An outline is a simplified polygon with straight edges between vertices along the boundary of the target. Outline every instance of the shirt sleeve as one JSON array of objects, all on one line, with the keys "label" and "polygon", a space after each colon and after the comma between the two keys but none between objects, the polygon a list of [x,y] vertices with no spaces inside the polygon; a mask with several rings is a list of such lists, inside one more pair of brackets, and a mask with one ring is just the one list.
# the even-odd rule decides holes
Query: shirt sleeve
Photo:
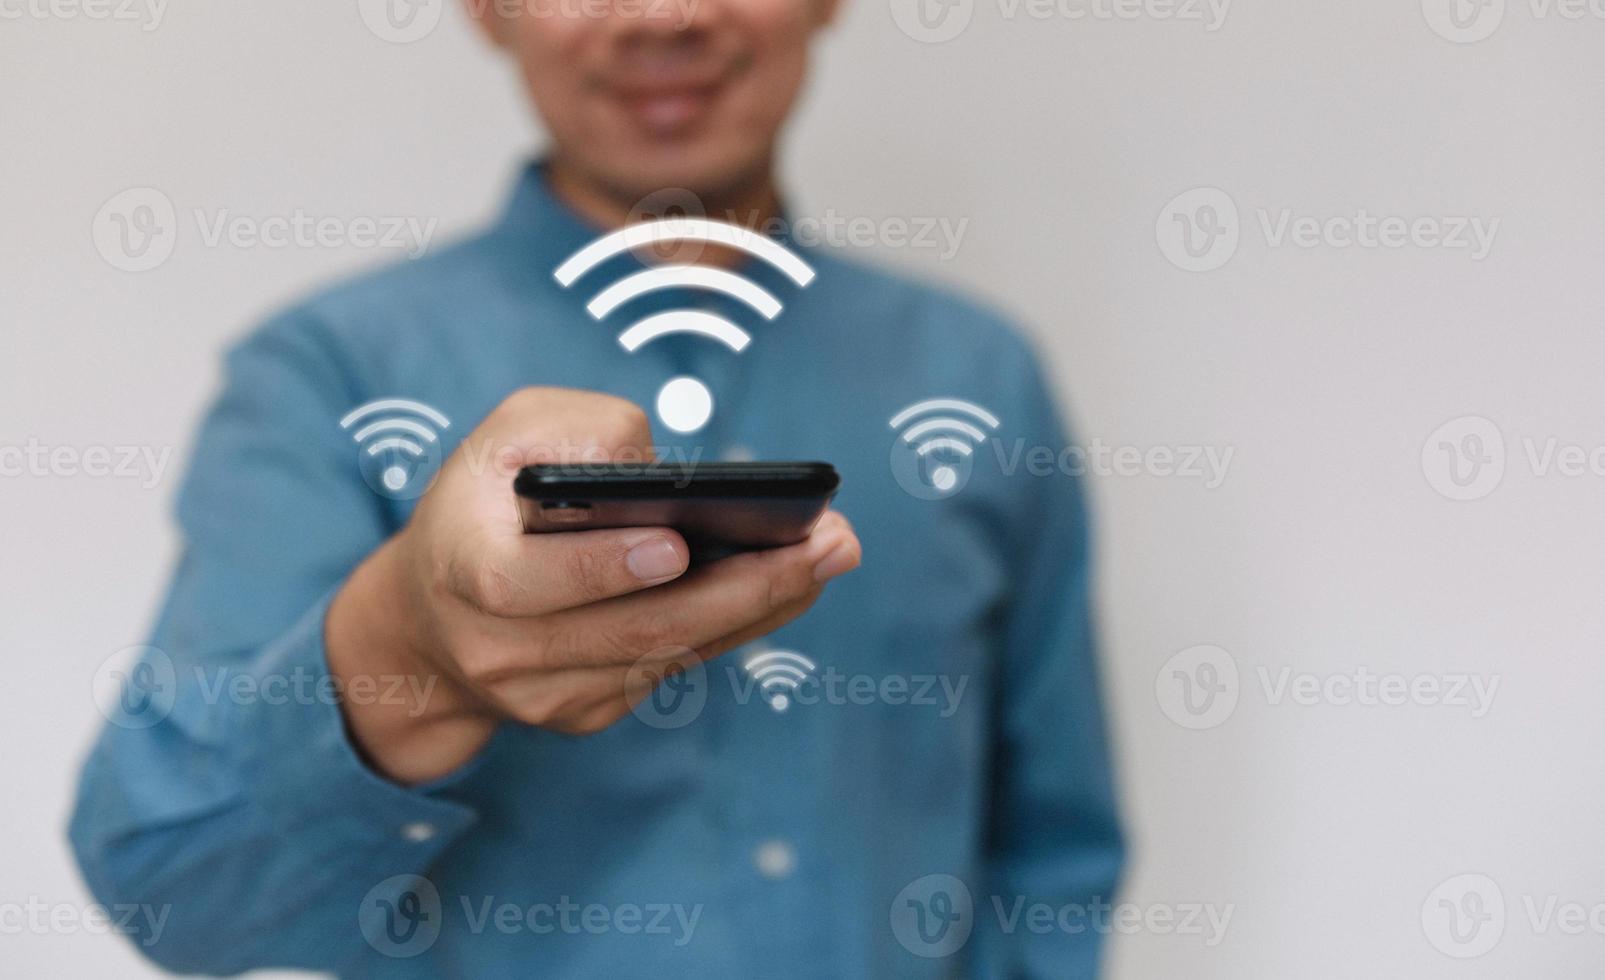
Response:
[{"label": "shirt sleeve", "polygon": [[477,820],[472,808],[450,797],[457,774],[429,787],[403,789],[366,769],[348,740],[325,655],[323,631],[327,603],[347,574],[393,530],[396,518],[361,479],[352,445],[337,426],[353,388],[318,323],[294,314],[269,325],[229,355],[224,388],[202,428],[178,504],[183,551],[152,638],[134,665],[83,770],[69,835],[85,878],[97,898],[108,905],[147,905],[163,914],[128,930],[137,948],[160,965],[183,972],[229,973],[268,965],[337,970],[372,954],[359,927],[357,911],[371,890],[397,875],[420,874]]},{"label": "shirt sleeve", "polygon": [[[1075,980],[1097,977],[1104,936],[1098,910],[1113,901],[1125,855],[1100,688],[1092,609],[1088,518],[1080,478],[1057,468],[1050,474],[1033,474],[1021,469],[1008,475],[1010,508],[1011,600],[1006,615],[994,730],[992,801],[987,846],[985,910],[976,910],[979,945],[976,975],[985,978]],[[1020,383],[1012,434],[1028,445],[1052,448],[1055,460],[1069,443],[1034,358],[1022,347],[1010,373]],[[1033,931],[1021,920],[1008,930],[990,907],[994,899],[1011,909],[1023,898],[1023,906],[1080,907],[1086,915],[1065,917],[1072,927]]]}]

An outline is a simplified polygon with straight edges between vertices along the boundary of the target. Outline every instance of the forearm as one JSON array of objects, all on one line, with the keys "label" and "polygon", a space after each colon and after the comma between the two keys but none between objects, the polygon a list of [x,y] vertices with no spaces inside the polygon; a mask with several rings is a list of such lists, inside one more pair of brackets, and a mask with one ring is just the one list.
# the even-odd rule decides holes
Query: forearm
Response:
[{"label": "forearm", "polygon": [[324,629],[329,669],[344,691],[354,691],[359,683],[369,690],[390,691],[393,696],[345,697],[340,706],[353,743],[371,766],[388,778],[407,785],[440,779],[470,761],[489,740],[497,723],[492,708],[474,697],[448,667],[427,655],[428,634],[416,617],[419,603],[407,594],[402,565],[407,560],[399,537],[387,541],[359,566],[332,600]]},{"label": "forearm", "polygon": [[[137,949],[166,967],[187,972],[228,973],[269,966],[336,969],[372,952],[358,928],[357,909],[367,891],[399,874],[422,874],[476,821],[473,809],[446,797],[444,787],[410,790],[376,776],[353,753],[337,708],[322,693],[331,677],[323,670],[324,603],[318,603],[282,636],[227,667],[194,660],[174,639],[184,627],[159,632],[156,639],[178,662],[179,691],[172,712],[146,728],[107,727],[85,767],[70,833],[86,881],[101,902],[151,908],[161,926],[130,936]],[[284,699],[268,681],[304,677],[314,684]],[[204,672],[212,690],[195,681]]]}]

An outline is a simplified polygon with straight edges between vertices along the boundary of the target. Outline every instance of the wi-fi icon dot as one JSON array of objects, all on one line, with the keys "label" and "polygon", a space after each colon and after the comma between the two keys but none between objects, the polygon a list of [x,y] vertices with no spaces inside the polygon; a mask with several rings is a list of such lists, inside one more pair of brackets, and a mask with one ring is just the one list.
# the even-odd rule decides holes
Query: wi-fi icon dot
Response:
[{"label": "wi-fi icon dot", "polygon": [[[369,457],[378,458],[388,453],[379,477],[383,489],[396,496],[407,489],[428,453],[438,441],[438,431],[450,428],[448,417],[428,405],[409,399],[387,398],[369,402],[353,410],[341,419],[340,428],[352,432],[353,439]],[[366,418],[371,420],[359,426]]]},{"label": "wi-fi icon dot", "polygon": [[787,651],[773,651],[755,655],[744,662],[743,667],[758,684],[763,696],[773,710],[783,712],[789,707],[794,693],[815,672],[816,664],[805,656]]},{"label": "wi-fi icon dot", "polygon": [[[815,277],[814,270],[802,259],[772,239],[740,226],[703,218],[666,218],[635,224],[598,238],[559,265],[553,276],[566,289],[598,265],[628,250],[670,241],[694,241],[731,247],[766,261],[800,287],[807,287]],[[766,320],[773,320],[784,310],[781,301],[762,286],[734,272],[711,266],[691,264],[668,264],[643,269],[606,287],[587,304],[587,312],[599,322],[630,301],[666,288],[695,288],[719,293],[742,302]],[[631,354],[663,336],[687,333],[718,342],[739,355],[753,339],[745,329],[723,316],[702,309],[673,309],[644,317],[623,330],[618,339],[622,347]],[[685,434],[700,430],[708,421],[714,408],[712,394],[700,379],[681,377],[670,380],[659,390],[656,406],[660,420],[674,432]]]},{"label": "wi-fi icon dot", "polygon": [[[967,461],[973,454],[974,448],[987,440],[991,432],[999,427],[1000,423],[997,417],[985,409],[968,401],[950,398],[937,398],[914,403],[896,414],[890,421],[890,428],[901,431],[901,439],[912,448],[922,461],[945,454],[955,455]],[[939,463],[930,472],[929,480],[937,491],[945,494],[957,490],[960,480],[959,471],[951,463]],[[922,416],[933,416],[909,425],[911,421]]]}]

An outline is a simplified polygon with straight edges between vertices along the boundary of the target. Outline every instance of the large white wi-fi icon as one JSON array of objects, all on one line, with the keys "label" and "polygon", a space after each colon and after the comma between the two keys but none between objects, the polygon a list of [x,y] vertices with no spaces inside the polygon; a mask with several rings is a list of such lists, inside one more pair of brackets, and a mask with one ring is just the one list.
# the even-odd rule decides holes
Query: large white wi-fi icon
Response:
[{"label": "large white wi-fi icon", "polygon": [[368,456],[377,457],[385,453],[393,454],[382,472],[381,481],[385,489],[398,494],[407,487],[416,468],[405,464],[405,456],[417,462],[427,454],[426,445],[438,442],[438,430],[448,429],[451,423],[443,414],[428,405],[410,399],[388,398],[369,402],[353,410],[341,419],[340,427],[348,431],[365,419],[378,416],[352,433],[353,440],[364,448]]},{"label": "large white wi-fi icon", "polygon": [[[1000,424],[998,418],[986,409],[967,401],[950,398],[937,398],[914,403],[896,414],[889,422],[892,430],[898,430],[915,418],[942,412],[909,426],[901,435],[903,441],[911,446],[922,460],[940,452],[950,452],[966,458],[972,456],[974,447],[989,438],[989,430],[996,430]],[[930,479],[936,489],[945,493],[956,488],[960,477],[952,465],[942,464],[930,472]],[[985,431],[975,423],[986,426]]]},{"label": "large white wi-fi icon", "polygon": [[757,683],[763,695],[773,710],[780,712],[788,709],[793,694],[816,669],[816,664],[807,657],[788,651],[772,651],[749,657],[742,666]]},{"label": "large white wi-fi icon", "polygon": [[[556,279],[565,289],[598,265],[625,251],[668,241],[693,241],[729,246],[770,263],[799,287],[809,286],[816,273],[806,262],[774,240],[743,227],[703,218],[668,218],[628,226],[597,239],[568,258],[553,272]],[[633,299],[667,288],[694,288],[718,292],[742,302],[769,321],[782,312],[783,303],[765,288],[740,275],[717,267],[689,264],[674,264],[649,267],[608,286],[587,304],[587,310],[598,322]],[[619,343],[631,354],[660,337],[675,334],[691,334],[720,342],[737,354],[746,349],[752,338],[746,330],[723,316],[701,309],[673,309],[639,319],[619,335]],[[704,426],[712,414],[713,398],[706,385],[698,379],[682,376],[666,383],[657,396],[658,417],[673,431],[691,434]]]}]

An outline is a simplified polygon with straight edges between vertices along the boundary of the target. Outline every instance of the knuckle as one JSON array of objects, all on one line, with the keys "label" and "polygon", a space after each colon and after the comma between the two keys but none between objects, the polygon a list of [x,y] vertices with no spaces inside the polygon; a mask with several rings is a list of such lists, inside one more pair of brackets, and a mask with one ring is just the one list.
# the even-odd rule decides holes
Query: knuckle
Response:
[{"label": "knuckle", "polygon": [[452,661],[465,679],[476,688],[485,692],[491,692],[499,685],[517,675],[521,670],[516,653],[495,642],[475,642],[454,647],[449,654]]},{"label": "knuckle", "polygon": [[514,719],[523,724],[537,727],[550,728],[561,724],[563,718],[562,703],[557,697],[535,695],[522,701],[512,711]]},{"label": "knuckle", "polygon": [[628,628],[613,632],[608,638],[609,653],[622,661],[632,662],[649,653],[678,645],[680,638],[677,634],[676,617],[672,610],[665,608],[642,611]]},{"label": "knuckle", "polygon": [[491,562],[478,562],[468,576],[468,597],[474,606],[492,616],[503,618],[514,616],[524,595],[524,588],[503,569]]},{"label": "knuckle", "polygon": [[530,640],[527,655],[537,670],[554,670],[572,666],[577,657],[574,637],[572,631],[564,628],[548,628],[542,630]]},{"label": "knuckle", "polygon": [[628,709],[611,703],[579,714],[568,726],[568,733],[579,736],[590,736],[598,734],[610,727],[626,713]]},{"label": "knuckle", "polygon": [[781,585],[781,579],[777,576],[772,574],[763,578],[762,582],[761,611],[765,616],[773,614],[787,603]]},{"label": "knuckle", "polygon": [[598,598],[608,595],[613,565],[612,556],[593,548],[581,547],[570,552],[564,562],[566,576],[578,594],[586,598]]},{"label": "knuckle", "polygon": [[782,562],[777,559],[770,566],[763,577],[763,593],[761,606],[766,615],[776,614],[794,603],[808,592],[813,584],[811,569],[799,562]]}]

